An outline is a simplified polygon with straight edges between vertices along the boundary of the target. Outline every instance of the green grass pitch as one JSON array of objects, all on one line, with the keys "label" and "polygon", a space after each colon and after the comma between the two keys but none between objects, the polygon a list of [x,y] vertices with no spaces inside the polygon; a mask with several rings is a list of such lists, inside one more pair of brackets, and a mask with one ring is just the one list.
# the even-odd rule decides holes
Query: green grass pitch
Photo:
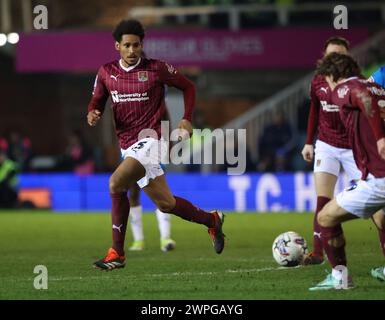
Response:
[{"label": "green grass pitch", "polygon": [[[109,272],[93,269],[92,263],[103,256],[110,245],[110,214],[88,213],[56,214],[47,211],[13,212],[1,211],[0,216],[0,299],[173,299],[243,299],[385,299],[385,283],[381,283],[370,276],[370,268],[383,265],[384,261],[379,245],[377,232],[371,221],[358,220],[345,223],[344,228],[347,241],[347,252],[350,272],[356,285],[355,289],[330,292],[309,292],[308,288],[324,278],[329,265],[281,269],[272,258],[271,248],[273,240],[279,233],[291,230],[299,232],[311,246],[312,224],[312,214],[287,214],[283,213],[257,214],[227,213],[224,228],[227,239],[225,250],[220,256],[214,252],[205,227],[172,217],[172,235],[177,243],[176,251],[164,253],[159,250],[159,236],[155,214],[144,214],[143,221],[147,248],[142,252],[127,253],[126,268]],[[48,269],[48,290],[36,290],[33,286],[34,275],[33,270],[36,265],[45,265]],[[127,244],[132,238],[129,230]]]}]

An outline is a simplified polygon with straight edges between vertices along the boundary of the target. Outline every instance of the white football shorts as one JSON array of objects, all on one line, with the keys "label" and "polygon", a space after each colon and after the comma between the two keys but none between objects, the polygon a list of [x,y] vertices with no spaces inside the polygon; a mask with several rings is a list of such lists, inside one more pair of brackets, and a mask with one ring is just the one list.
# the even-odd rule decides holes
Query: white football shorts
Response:
[{"label": "white football shorts", "polygon": [[124,160],[128,157],[132,157],[138,161],[142,164],[146,171],[145,176],[136,182],[140,188],[143,188],[149,184],[150,180],[155,178],[164,174],[164,172],[161,166],[161,161],[168,152],[168,146],[165,140],[159,140],[152,138],[145,138],[140,140],[132,145],[127,149],[121,149],[121,154]]},{"label": "white football shorts", "polygon": [[385,209],[385,178],[376,178],[369,174],[367,180],[359,180],[356,185],[347,188],[336,196],[336,200],[338,205],[347,211],[361,218],[365,219],[369,218],[380,209]]},{"label": "white football shorts", "polygon": [[342,166],[343,169],[349,178],[349,180],[359,180],[361,176],[361,173],[357,167],[354,159],[353,154],[351,149],[339,148],[335,147],[317,139],[315,146],[314,168],[314,172],[324,172],[332,174],[338,177]]}]

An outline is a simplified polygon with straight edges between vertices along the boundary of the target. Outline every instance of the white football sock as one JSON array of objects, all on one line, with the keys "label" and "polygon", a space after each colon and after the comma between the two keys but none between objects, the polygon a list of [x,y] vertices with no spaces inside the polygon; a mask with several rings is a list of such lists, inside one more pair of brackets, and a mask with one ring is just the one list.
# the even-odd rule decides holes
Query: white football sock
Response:
[{"label": "white football sock", "polygon": [[142,225],[142,206],[138,205],[140,206],[131,207],[129,217],[130,215],[131,228],[133,236],[134,241],[137,241],[144,240],[143,230]]},{"label": "white football sock", "polygon": [[157,217],[159,230],[160,232],[160,238],[163,239],[169,239],[170,237],[171,221],[171,216],[170,214],[161,212],[158,208],[157,208],[155,212]]}]

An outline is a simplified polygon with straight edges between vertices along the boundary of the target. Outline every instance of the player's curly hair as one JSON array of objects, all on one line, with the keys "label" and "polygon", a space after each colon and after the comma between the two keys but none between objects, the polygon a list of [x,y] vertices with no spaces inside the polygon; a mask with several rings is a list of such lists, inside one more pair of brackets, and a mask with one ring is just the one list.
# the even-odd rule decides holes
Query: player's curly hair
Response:
[{"label": "player's curly hair", "polygon": [[128,20],[122,20],[115,28],[112,34],[114,39],[118,42],[122,41],[121,40],[123,35],[126,34],[135,35],[139,37],[141,41],[143,40],[145,36],[145,32],[143,26],[138,20],[130,19]]},{"label": "player's curly hair", "polygon": [[347,49],[345,50],[349,50],[350,44],[348,40],[342,37],[334,36],[327,39],[324,45],[324,50],[325,52],[330,43],[331,44],[343,46]]},{"label": "player's curly hair", "polygon": [[333,52],[328,55],[319,61],[317,66],[316,73],[318,75],[331,76],[336,83],[340,79],[344,79],[355,76],[361,76],[361,70],[357,62],[349,55],[342,54]]}]

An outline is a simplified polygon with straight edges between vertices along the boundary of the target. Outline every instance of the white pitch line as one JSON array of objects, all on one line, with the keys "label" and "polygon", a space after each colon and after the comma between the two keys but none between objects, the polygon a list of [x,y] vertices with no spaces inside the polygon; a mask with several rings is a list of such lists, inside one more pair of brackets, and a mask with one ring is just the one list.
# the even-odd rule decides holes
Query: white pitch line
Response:
[{"label": "white pitch line", "polygon": [[[267,267],[265,268],[241,269],[229,269],[222,272],[218,271],[214,272],[175,272],[171,273],[149,274],[143,274],[139,276],[147,277],[170,277],[193,276],[207,276],[216,274],[227,273],[255,273],[268,271],[272,271],[289,270],[295,268],[279,267]],[[105,277],[104,275],[100,276],[92,276],[86,277],[88,276],[78,277],[66,277],[60,278],[56,277],[50,277],[48,281],[66,281],[81,280],[106,279],[115,278],[110,276]],[[138,275],[118,275],[127,278],[137,279]],[[102,272],[101,270],[97,272]]]}]

